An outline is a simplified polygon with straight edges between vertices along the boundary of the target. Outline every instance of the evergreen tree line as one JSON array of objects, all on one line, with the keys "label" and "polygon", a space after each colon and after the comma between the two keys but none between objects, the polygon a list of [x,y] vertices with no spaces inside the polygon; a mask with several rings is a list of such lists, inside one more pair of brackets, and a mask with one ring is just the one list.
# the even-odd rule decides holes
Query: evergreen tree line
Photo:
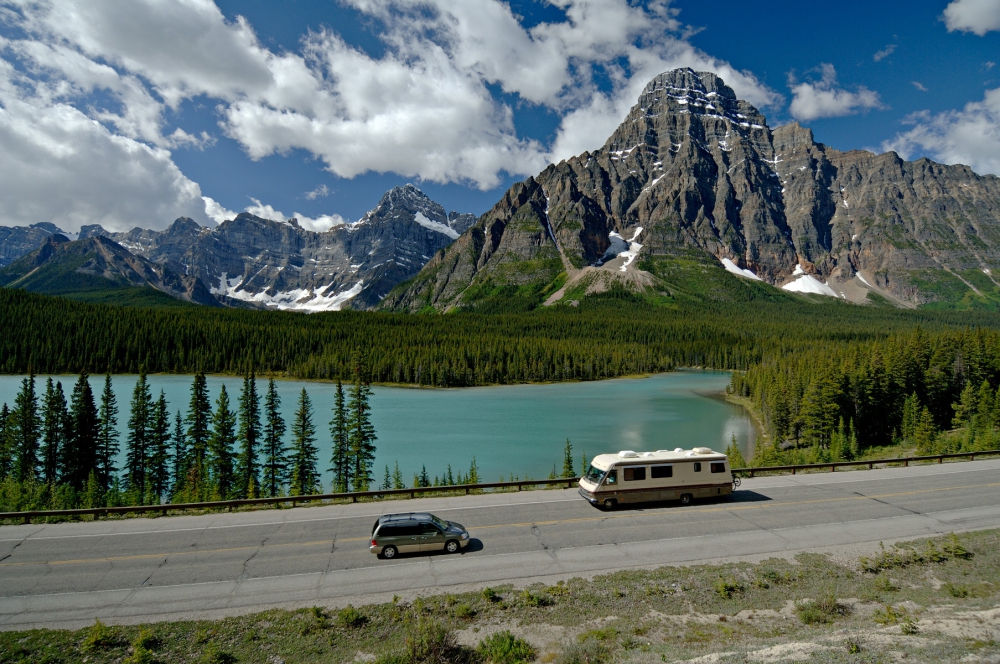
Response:
[{"label": "evergreen tree line", "polygon": [[733,375],[729,392],[747,399],[762,420],[768,442],[758,445],[753,462],[758,465],[819,462],[856,459],[890,445],[903,446],[923,455],[1000,448],[1000,331],[982,328],[928,332],[919,328],[878,340],[842,343],[819,342],[794,354],[769,353],[760,363]]},{"label": "evergreen tree line", "polygon": [[[121,469],[115,465],[121,449],[118,430],[119,409],[109,373],[96,400],[86,373],[80,374],[67,401],[61,382],[46,379],[44,394],[37,395],[35,374],[24,377],[12,408],[5,404],[0,407],[0,511],[154,504],[313,494],[322,491],[314,410],[307,391],[302,388],[290,427],[283,420],[273,378],[261,402],[253,370],[245,375],[235,408],[223,384],[212,408],[205,375],[199,372],[193,377],[187,413],[171,413],[163,391],[154,400],[145,372],[141,373],[132,394],[125,434],[125,460]],[[371,422],[370,389],[361,363],[355,364],[354,381],[346,393],[339,381],[329,430],[334,442],[331,463],[335,492],[372,490],[376,434]]]},{"label": "evergreen tree line", "polygon": [[293,312],[214,309],[210,308],[146,309],[82,303],[0,288],[0,315],[6,330],[0,341],[0,372],[8,374],[43,373],[185,373],[244,375],[252,368],[265,375],[352,381],[352,349],[360,349],[372,382],[443,386],[464,386],[535,381],[590,380],[663,371],[692,366],[744,370],[762,361],[768,353],[794,353],[822,340],[838,343],[878,340],[921,324],[930,332],[976,323],[997,324],[997,314],[895,311],[833,302],[816,304],[750,301],[680,303],[670,307],[654,306],[640,297],[611,292],[586,298],[578,307],[553,307],[525,313],[424,315],[346,311],[306,315]]}]

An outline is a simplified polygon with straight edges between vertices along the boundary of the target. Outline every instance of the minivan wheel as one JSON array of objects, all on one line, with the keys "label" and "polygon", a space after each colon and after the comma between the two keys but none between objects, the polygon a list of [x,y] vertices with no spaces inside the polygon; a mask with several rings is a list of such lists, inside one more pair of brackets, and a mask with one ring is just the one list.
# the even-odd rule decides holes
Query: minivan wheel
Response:
[{"label": "minivan wheel", "polygon": [[458,552],[460,548],[460,546],[458,542],[454,540],[448,540],[445,545],[445,551],[450,554]]},{"label": "minivan wheel", "polygon": [[693,498],[692,494],[686,494],[682,494],[680,498],[680,502],[682,505],[686,505],[690,504]]},{"label": "minivan wheel", "polygon": [[383,548],[382,557],[386,559],[392,559],[397,555],[397,551],[396,547],[392,546],[387,546]]},{"label": "minivan wheel", "polygon": [[608,498],[603,501],[603,505],[605,509],[611,510],[615,508],[617,504],[616,500],[612,498]]}]

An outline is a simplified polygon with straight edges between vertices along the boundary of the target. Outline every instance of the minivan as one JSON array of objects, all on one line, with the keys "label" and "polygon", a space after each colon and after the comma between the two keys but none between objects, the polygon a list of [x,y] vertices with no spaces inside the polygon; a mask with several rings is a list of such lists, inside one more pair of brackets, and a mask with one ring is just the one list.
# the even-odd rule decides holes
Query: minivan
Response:
[{"label": "minivan", "polygon": [[374,523],[370,545],[370,551],[382,558],[391,559],[401,553],[443,551],[450,553],[455,553],[466,547],[470,540],[469,532],[462,525],[442,519],[430,513],[402,513],[383,515]]}]

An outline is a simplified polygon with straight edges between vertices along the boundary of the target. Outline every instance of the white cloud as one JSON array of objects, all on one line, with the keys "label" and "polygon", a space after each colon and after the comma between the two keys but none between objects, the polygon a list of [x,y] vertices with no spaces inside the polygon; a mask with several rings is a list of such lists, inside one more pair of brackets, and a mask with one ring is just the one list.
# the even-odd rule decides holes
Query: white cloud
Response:
[{"label": "white cloud", "polygon": [[308,230],[319,232],[326,231],[335,226],[347,223],[343,217],[337,214],[331,215],[322,215],[316,218],[309,218],[299,213],[295,213],[289,217],[268,204],[264,204],[256,198],[251,198],[254,204],[245,208],[246,212],[262,218],[280,222],[289,222],[294,218],[300,226]]},{"label": "white cloud", "polygon": [[911,84],[918,90],[923,92],[927,92],[928,88],[921,83],[917,81],[912,81]]},{"label": "white cloud", "polygon": [[988,31],[1000,31],[1000,0],[953,0],[945,9],[942,17],[945,22],[949,32],[956,31],[970,32],[983,37]]},{"label": "white cloud", "polygon": [[321,184],[314,189],[304,194],[308,200],[315,200],[319,198],[323,198],[329,196],[331,192],[326,184]]},{"label": "white cloud", "polygon": [[966,164],[979,173],[1000,174],[1000,87],[986,92],[983,101],[969,103],[961,110],[953,110],[933,115],[926,111],[910,115],[905,121],[914,127],[883,144],[883,149],[896,151],[905,158],[918,154],[926,154],[938,161],[949,164]]},{"label": "white cloud", "polygon": [[220,224],[227,220],[233,219],[237,213],[227,209],[215,200],[204,195],[202,198],[204,202],[206,216],[218,224]]},{"label": "white cloud", "polygon": [[885,58],[889,56],[897,49],[898,45],[896,44],[888,44],[884,49],[877,52],[873,55],[873,61],[878,62]]},{"label": "white cloud", "polygon": [[[222,220],[232,213],[208,197],[173,164],[169,149],[210,146],[214,137],[166,121],[183,101],[198,98],[216,105],[222,130],[240,144],[252,160],[302,149],[319,158],[330,172],[347,179],[370,171],[390,172],[431,181],[468,183],[484,189],[499,185],[503,173],[522,175],[538,172],[550,161],[598,147],[624,117],[647,81],[664,70],[682,66],[719,73],[742,97],[759,106],[777,106],[783,98],[751,75],[692,47],[667,0],[550,0],[566,17],[527,28],[503,0],[342,0],[378,24],[385,49],[377,58],[349,44],[329,29],[306,34],[297,51],[274,52],[262,44],[245,18],[228,21],[212,0],[0,0],[0,19],[16,37],[0,38],[0,57],[24,71],[18,94],[32,97],[34,107],[66,109],[91,124],[66,124],[64,131],[103,137],[109,144],[130,146],[109,169],[126,168],[129,159],[158,164],[169,173],[160,185],[176,193],[176,211],[167,212],[169,197],[162,193],[149,204],[164,216],[142,223],[160,227],[182,213],[204,222]],[[563,118],[551,146],[517,136],[511,107],[491,94],[494,84],[521,103],[546,107]],[[144,189],[120,188],[120,201],[81,186],[78,195],[93,198],[93,215],[140,200]],[[327,226],[340,218],[328,215],[314,220],[296,214],[304,225]],[[17,169],[12,155],[0,154],[0,168]],[[76,187],[71,169],[60,175]],[[30,165],[32,158],[28,150],[21,158]],[[96,174],[80,173],[81,182]],[[38,200],[39,211],[50,203]]]},{"label": "white cloud", "polygon": [[885,108],[880,99],[878,93],[861,86],[854,92],[838,87],[837,76],[833,65],[826,63],[819,66],[820,80],[797,82],[791,75],[789,82],[793,95],[790,111],[795,120],[808,121],[820,118],[851,115],[864,110]]}]

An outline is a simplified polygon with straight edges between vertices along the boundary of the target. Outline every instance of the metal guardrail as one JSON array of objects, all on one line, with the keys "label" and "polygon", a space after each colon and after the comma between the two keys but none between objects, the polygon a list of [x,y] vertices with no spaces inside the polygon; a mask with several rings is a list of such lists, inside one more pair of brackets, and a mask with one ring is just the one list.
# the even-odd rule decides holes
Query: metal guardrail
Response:
[{"label": "metal guardrail", "polygon": [[[506,489],[515,488],[520,492],[524,487],[565,485],[571,489],[580,479],[576,478],[563,478],[414,488],[262,498],[192,503],[163,504],[79,509],[0,512],[0,520],[22,519],[24,523],[30,523],[32,518],[59,516],[93,516],[95,520],[113,514],[122,514],[156,512],[163,514],[167,512],[219,508],[230,510],[234,508],[255,505],[281,505],[290,503],[294,507],[301,503],[329,500],[340,500],[349,499],[354,503],[360,498],[381,498],[398,495],[407,495],[411,498],[416,498],[417,494],[462,492],[466,494],[483,489]],[[886,459],[783,466],[757,467],[733,469],[733,474],[753,477],[757,474],[774,472],[778,473],[829,469],[832,473],[839,467],[867,466],[870,470],[876,465],[888,465],[901,464],[905,466],[917,462],[942,462],[947,459],[967,459],[973,462],[977,456],[1000,456],[1000,450],[983,451]]]}]

